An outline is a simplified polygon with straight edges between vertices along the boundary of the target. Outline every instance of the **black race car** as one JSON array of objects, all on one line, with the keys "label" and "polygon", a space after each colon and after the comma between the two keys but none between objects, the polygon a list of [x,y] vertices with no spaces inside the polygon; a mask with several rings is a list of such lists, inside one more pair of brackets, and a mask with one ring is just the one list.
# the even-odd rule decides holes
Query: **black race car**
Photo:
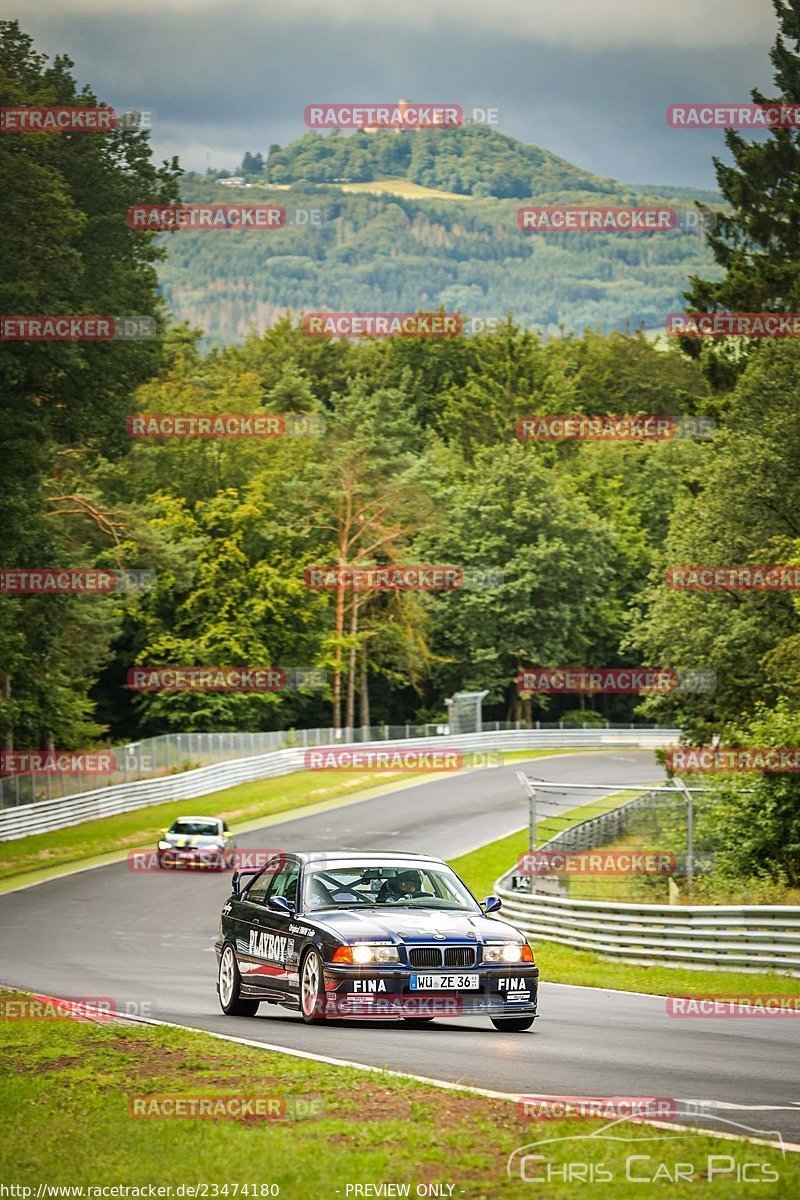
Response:
[{"label": "black race car", "polygon": [[223,907],[215,948],[218,960],[218,995],[225,1014],[253,1016],[262,1001],[298,1010],[308,1024],[341,1017],[390,1017],[423,1024],[439,1016],[476,1015],[489,1017],[500,1031],[528,1030],[536,1016],[538,972],[528,941],[512,926],[490,915],[500,908],[500,899],[491,895],[480,905],[446,863],[426,856],[380,852],[315,853],[281,853],[259,870],[233,873],[233,893]]}]

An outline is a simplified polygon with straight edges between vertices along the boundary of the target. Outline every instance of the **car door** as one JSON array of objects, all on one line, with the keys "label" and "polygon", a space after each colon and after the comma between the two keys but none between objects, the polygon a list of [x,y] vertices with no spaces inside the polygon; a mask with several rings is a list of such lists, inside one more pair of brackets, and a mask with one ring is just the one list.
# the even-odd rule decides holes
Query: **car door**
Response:
[{"label": "car door", "polygon": [[290,913],[271,910],[269,906],[270,897],[281,896],[295,909],[296,905],[300,866],[299,861],[289,856],[282,856],[272,864],[268,864],[249,890],[243,905],[246,915],[248,940],[246,955],[247,974],[240,965],[241,973],[251,986],[282,996],[297,987],[297,965],[296,938],[289,935]]}]

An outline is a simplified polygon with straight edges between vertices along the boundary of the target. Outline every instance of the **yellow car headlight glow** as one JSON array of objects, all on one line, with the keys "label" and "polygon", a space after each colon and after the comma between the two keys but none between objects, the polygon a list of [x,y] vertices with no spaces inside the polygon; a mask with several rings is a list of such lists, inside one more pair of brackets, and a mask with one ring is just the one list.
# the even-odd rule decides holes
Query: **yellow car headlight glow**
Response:
[{"label": "yellow car headlight glow", "polygon": [[483,961],[491,963],[517,963],[523,961],[523,945],[515,942],[485,945],[483,949]]},{"label": "yellow car headlight glow", "polygon": [[399,956],[397,948],[392,946],[361,944],[352,947],[353,961],[359,964],[376,963],[399,962]]}]

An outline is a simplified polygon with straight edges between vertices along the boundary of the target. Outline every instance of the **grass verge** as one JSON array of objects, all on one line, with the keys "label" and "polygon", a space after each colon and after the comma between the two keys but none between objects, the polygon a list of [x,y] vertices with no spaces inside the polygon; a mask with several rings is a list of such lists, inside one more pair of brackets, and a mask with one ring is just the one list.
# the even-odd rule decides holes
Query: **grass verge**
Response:
[{"label": "grass verge", "polygon": [[[717,996],[800,995],[800,979],[775,972],[753,972],[694,969],[684,966],[650,966],[622,963],[593,952],[576,949],[557,943],[536,940],[534,946],[543,981],[666,995],[709,997]],[[497,879],[528,849],[528,833],[525,829],[451,860],[450,864],[479,899],[491,892]],[[539,842],[567,827],[618,805],[636,793],[625,793],[610,796],[539,823]]]},{"label": "grass verge", "polygon": [[[638,1154],[633,1175],[651,1180],[659,1170],[660,1194],[682,1200],[733,1194],[768,1199],[800,1195],[800,1157],[768,1147],[624,1122],[610,1132],[633,1143],[597,1138],[604,1121],[579,1119],[523,1123],[514,1104],[374,1072],[359,1071],[247,1047],[181,1030],[54,1020],[0,1020],[0,1063],[4,1084],[1,1099],[3,1180],[36,1191],[39,1185],[82,1188],[122,1185],[146,1190],[127,1193],[146,1197],[148,1184],[170,1188],[165,1196],[279,1196],[286,1200],[326,1200],[335,1195],[449,1195],[471,1199],[545,1195],[551,1200],[584,1196],[596,1185],[563,1178],[570,1171],[614,1181],[613,1196],[642,1197],[653,1193],[653,1184],[626,1181],[626,1158]],[[129,1104],[138,1097],[258,1096],[285,1099],[289,1110],[320,1113],[313,1117],[132,1117]],[[529,1149],[544,1158],[526,1163],[527,1173],[547,1179],[546,1190],[505,1174],[509,1154],[532,1141],[565,1139]],[[475,1042],[493,1038],[510,1049],[509,1035],[475,1031]],[[737,1182],[736,1173],[746,1161],[754,1183]],[[379,1184],[408,1185],[408,1190],[373,1191]],[[682,1163],[683,1182],[669,1182]]]},{"label": "grass verge", "polygon": [[[400,777],[393,771],[351,772],[333,769],[325,771],[298,771],[288,775],[246,783],[193,800],[172,802],[83,823],[63,829],[0,843],[0,892],[3,880],[19,881],[18,876],[34,872],[56,873],[58,868],[138,849],[153,847],[162,831],[183,814],[206,811],[224,817],[234,829],[257,820],[294,812],[310,805],[333,804],[392,790],[408,783],[442,777],[425,771],[407,772]],[[577,751],[544,750],[504,753],[504,763]]]}]

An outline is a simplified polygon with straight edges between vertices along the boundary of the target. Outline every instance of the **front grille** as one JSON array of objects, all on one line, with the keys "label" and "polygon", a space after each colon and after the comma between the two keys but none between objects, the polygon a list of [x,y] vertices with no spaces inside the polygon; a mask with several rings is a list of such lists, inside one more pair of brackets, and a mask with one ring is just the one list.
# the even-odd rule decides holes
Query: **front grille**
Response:
[{"label": "front grille", "polygon": [[450,946],[446,947],[430,946],[414,947],[409,950],[409,962],[412,967],[470,967],[475,965],[476,957],[476,949],[471,946]]},{"label": "front grille", "polygon": [[409,950],[409,961],[411,966],[418,967],[440,967],[442,964],[442,952],[440,947],[416,947]]},{"label": "front grille", "polygon": [[466,946],[455,946],[451,947],[446,947],[444,951],[444,965],[447,967],[470,967],[475,964],[476,952],[474,947]]}]

